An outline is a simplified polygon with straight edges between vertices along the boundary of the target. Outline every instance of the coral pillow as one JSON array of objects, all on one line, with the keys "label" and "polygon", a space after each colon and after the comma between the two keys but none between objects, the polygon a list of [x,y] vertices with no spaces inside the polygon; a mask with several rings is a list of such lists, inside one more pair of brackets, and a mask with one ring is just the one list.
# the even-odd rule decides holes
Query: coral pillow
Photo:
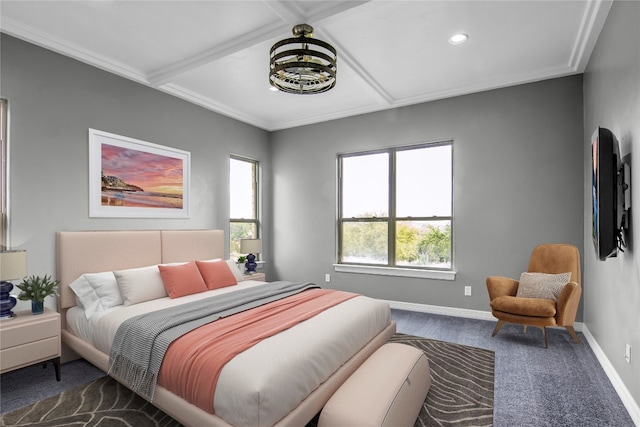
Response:
[{"label": "coral pillow", "polygon": [[216,289],[229,286],[237,285],[237,280],[226,261],[222,260],[218,261],[196,261],[196,264],[205,282],[208,289]]},{"label": "coral pillow", "polygon": [[174,298],[206,291],[207,287],[194,261],[185,264],[175,265],[157,265],[167,292],[170,298]]}]

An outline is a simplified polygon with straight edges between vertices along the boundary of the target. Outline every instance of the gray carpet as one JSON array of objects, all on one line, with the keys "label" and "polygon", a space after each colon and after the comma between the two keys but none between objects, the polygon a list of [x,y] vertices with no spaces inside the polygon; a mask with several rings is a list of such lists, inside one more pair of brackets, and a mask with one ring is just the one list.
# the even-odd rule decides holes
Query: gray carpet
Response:
[{"label": "gray carpet", "polygon": [[[634,427],[632,420],[582,334],[578,333],[581,343],[576,345],[562,329],[548,330],[549,349],[543,349],[541,332],[536,328],[530,328],[524,335],[521,327],[506,325],[495,338],[491,335],[495,322],[398,310],[392,310],[392,314],[398,325],[398,332],[492,350],[495,355],[494,427],[530,426],[609,426]],[[105,374],[83,361],[62,364],[62,381],[57,383],[51,366],[43,370],[39,365],[4,374],[0,378],[0,413],[5,413],[95,379]]]},{"label": "gray carpet", "polygon": [[391,314],[398,323],[398,332],[487,349],[495,352],[494,427],[554,427],[569,426],[592,427],[633,427],[634,423],[582,333],[578,333],[581,344],[574,343],[564,328],[547,328],[548,348],[544,349],[541,330],[537,328],[528,328],[525,335],[521,326],[505,325],[495,337],[490,337],[496,322],[465,318],[436,315],[394,309]]},{"label": "gray carpet", "polygon": [[[410,345],[423,350],[428,357],[431,374],[431,386],[414,426],[491,426],[493,418],[494,356],[492,351],[402,334],[395,334],[390,341]],[[180,424],[111,378],[102,377],[85,385],[80,386],[0,416],[0,426],[98,426],[179,427]],[[317,417],[309,423],[307,427],[316,427]]]}]

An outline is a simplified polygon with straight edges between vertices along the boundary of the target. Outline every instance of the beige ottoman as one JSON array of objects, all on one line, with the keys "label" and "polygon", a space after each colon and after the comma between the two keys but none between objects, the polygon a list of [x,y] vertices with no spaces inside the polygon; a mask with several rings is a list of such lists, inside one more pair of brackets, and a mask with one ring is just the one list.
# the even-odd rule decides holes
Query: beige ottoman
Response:
[{"label": "beige ottoman", "polygon": [[413,426],[428,392],[431,382],[428,359],[422,351],[409,345],[397,343],[388,343],[379,348],[349,377],[324,406],[319,419],[318,427],[328,427]]}]

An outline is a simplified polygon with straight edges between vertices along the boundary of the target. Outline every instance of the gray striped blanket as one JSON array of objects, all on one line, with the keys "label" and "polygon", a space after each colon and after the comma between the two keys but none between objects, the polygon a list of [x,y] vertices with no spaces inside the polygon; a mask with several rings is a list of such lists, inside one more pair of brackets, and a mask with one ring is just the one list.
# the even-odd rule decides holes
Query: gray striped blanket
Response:
[{"label": "gray striped blanket", "polygon": [[111,348],[108,374],[120,381],[135,392],[152,401],[154,396],[157,378],[163,358],[171,342],[188,332],[198,327],[224,317],[302,292],[307,289],[320,287],[311,283],[297,283],[278,281],[255,287],[236,291],[169,308],[148,313],[128,319],[121,324],[117,331]]}]

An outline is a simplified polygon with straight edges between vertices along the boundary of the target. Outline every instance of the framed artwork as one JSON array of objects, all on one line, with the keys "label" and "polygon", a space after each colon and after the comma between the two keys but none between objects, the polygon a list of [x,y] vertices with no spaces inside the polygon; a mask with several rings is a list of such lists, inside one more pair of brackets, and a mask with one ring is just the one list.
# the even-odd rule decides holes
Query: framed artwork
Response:
[{"label": "framed artwork", "polygon": [[89,128],[89,155],[90,217],[182,218],[189,218],[190,153],[185,151],[113,134]]}]

